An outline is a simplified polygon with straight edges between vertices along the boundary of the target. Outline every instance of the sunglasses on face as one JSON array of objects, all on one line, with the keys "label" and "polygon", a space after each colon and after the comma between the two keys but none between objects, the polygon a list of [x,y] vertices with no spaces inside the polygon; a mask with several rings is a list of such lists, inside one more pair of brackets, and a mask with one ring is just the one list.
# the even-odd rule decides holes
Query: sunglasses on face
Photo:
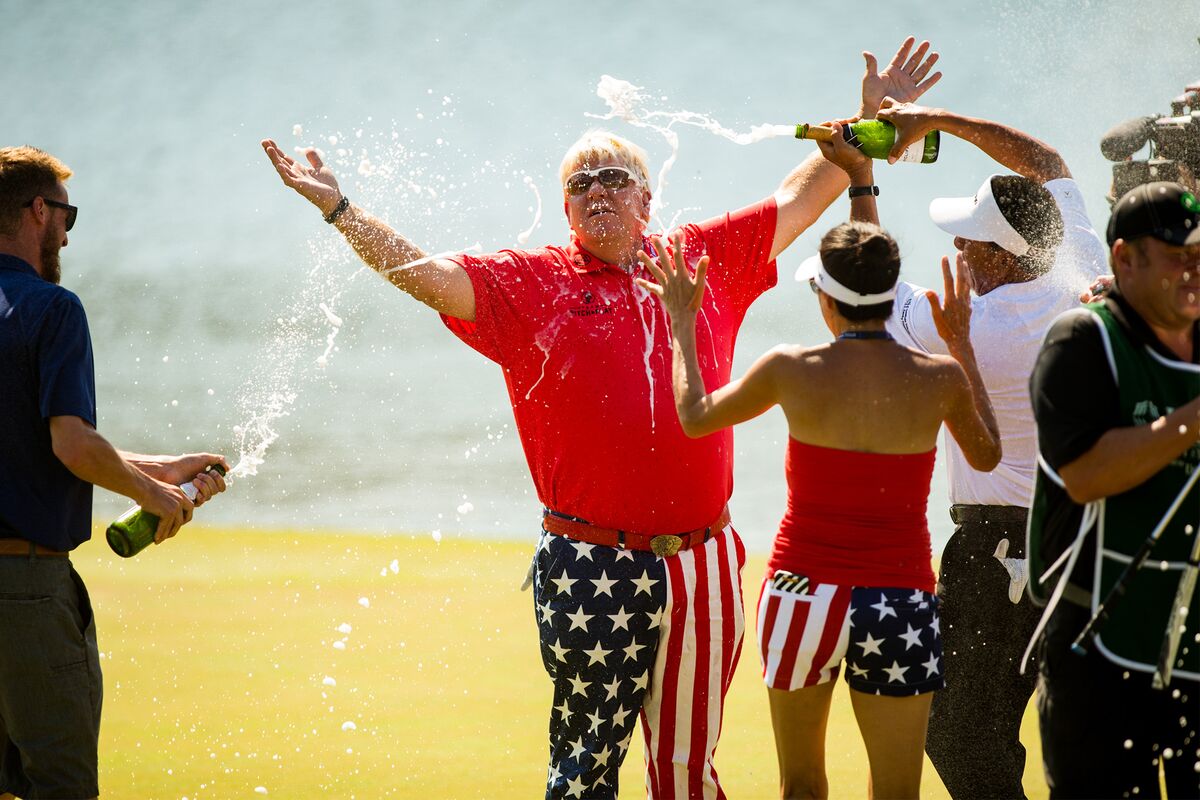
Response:
[{"label": "sunglasses on face", "polygon": [[[76,221],[78,213],[78,207],[49,199],[43,197],[43,202],[50,207],[61,209],[67,212],[65,228],[67,232],[71,231]],[[24,207],[32,207],[34,202],[38,198],[33,198]]]},{"label": "sunglasses on face", "polygon": [[586,193],[594,181],[599,180],[601,185],[606,189],[614,190],[624,188],[634,183],[636,179],[630,171],[621,167],[604,167],[596,169],[577,171],[569,176],[564,183],[565,192],[571,196],[578,196]]},{"label": "sunglasses on face", "polygon": [[813,294],[819,294],[820,291],[815,278],[810,278],[808,282],[810,289]]}]

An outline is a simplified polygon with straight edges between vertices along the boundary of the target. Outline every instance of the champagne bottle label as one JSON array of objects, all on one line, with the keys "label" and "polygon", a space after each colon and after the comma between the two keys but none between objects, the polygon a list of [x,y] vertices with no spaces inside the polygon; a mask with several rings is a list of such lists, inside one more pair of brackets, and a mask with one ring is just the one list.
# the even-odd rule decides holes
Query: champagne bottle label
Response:
[{"label": "champagne bottle label", "polygon": [[926,143],[923,138],[914,142],[905,148],[897,160],[899,162],[916,163],[920,163],[924,160]]}]

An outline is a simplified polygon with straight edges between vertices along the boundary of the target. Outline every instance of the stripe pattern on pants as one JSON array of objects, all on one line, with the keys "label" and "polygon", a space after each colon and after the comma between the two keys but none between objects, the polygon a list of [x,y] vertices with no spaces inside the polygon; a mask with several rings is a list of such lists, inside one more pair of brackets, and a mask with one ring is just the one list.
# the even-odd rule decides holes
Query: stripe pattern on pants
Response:
[{"label": "stripe pattern on pants", "polygon": [[723,704],[740,652],[744,628],[741,577],[746,555],[741,540],[730,525],[706,544],[681,552],[665,561],[668,579],[667,598],[652,684],[644,700],[641,718],[646,742],[647,790],[651,798],[717,800],[724,798],[713,761],[722,722]]}]

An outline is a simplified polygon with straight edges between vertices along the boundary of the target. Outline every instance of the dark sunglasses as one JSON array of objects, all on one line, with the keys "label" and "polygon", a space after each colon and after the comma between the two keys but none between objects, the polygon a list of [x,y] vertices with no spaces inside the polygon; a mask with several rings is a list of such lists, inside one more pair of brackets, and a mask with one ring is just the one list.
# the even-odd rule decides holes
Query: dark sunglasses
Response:
[{"label": "dark sunglasses", "polygon": [[635,182],[635,177],[629,170],[619,167],[603,167],[597,169],[577,171],[569,176],[564,183],[565,192],[571,196],[578,196],[586,193],[594,181],[598,179],[604,188],[612,190],[624,188]]},{"label": "dark sunglasses", "polygon": [[[50,207],[61,209],[67,212],[65,228],[67,232],[71,231],[76,221],[78,214],[78,208],[72,205],[48,199],[43,197],[43,202]],[[35,197],[25,204],[25,207],[31,207],[37,198]]]}]

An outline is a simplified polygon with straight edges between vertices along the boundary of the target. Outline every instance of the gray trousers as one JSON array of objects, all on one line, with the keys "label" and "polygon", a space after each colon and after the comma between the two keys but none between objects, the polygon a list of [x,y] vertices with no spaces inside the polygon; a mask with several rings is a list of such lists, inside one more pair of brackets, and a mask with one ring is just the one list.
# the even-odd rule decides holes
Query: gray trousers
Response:
[{"label": "gray trousers", "polygon": [[957,526],[942,555],[937,591],[940,600],[946,688],[934,694],[925,751],[954,800],[993,798],[1025,798],[1021,782],[1027,753],[1018,739],[1021,721],[1037,680],[1038,666],[1032,657],[1024,675],[1019,675],[1020,660],[1041,614],[1024,593],[1017,605],[1008,600],[1009,574],[994,554],[1001,539],[1009,539],[1008,558],[1023,558],[1027,509],[1013,506],[953,506],[950,513]]},{"label": "gray trousers", "polygon": [[9,792],[28,800],[86,799],[98,795],[97,770],[102,681],[92,609],[84,584],[66,557],[0,556],[0,794]]}]

